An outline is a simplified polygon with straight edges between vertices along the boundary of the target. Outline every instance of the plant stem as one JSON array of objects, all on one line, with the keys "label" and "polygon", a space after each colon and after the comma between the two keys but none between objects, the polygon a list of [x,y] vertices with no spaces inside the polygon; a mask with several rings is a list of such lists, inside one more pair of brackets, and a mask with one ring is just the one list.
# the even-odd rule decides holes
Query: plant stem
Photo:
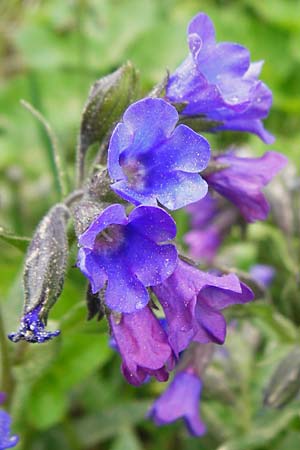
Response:
[{"label": "plant stem", "polygon": [[64,165],[62,163],[58,148],[58,144],[56,136],[49,124],[40,111],[43,111],[42,107],[40,95],[37,82],[33,72],[29,74],[29,85],[32,101],[37,107],[37,109],[27,102],[21,99],[21,103],[38,121],[37,125],[38,127],[38,132],[43,143],[52,173],[53,173],[55,188],[58,194],[61,198],[66,195],[67,189],[66,173],[64,169]]},{"label": "plant stem", "polygon": [[10,402],[14,386],[14,379],[11,368],[11,362],[8,349],[7,342],[8,344],[5,328],[4,322],[0,307],[0,333],[1,355],[1,363],[2,385],[2,390],[6,393],[7,397],[8,404]]}]

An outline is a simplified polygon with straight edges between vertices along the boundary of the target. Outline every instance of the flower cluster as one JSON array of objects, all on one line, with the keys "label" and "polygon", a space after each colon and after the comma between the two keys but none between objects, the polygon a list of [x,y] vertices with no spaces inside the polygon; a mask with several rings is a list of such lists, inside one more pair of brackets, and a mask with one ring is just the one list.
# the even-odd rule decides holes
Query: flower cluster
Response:
[{"label": "flower cluster", "polygon": [[[224,344],[226,334],[226,321],[221,311],[233,305],[246,303],[254,299],[252,291],[233,274],[223,275],[202,271],[179,252],[175,242],[176,223],[168,211],[185,207],[192,216],[194,229],[184,237],[193,257],[208,262],[212,261],[225,235],[235,221],[239,211],[246,221],[265,220],[270,208],[261,190],[287,162],[280,153],[268,152],[260,158],[241,158],[234,151],[212,155],[208,140],[181,122],[185,116],[198,116],[208,123],[214,122],[213,132],[223,129],[246,131],[258,134],[265,142],[272,142],[272,136],[264,129],[261,121],[268,113],[272,100],[271,92],[258,78],[263,63],[250,63],[249,51],[236,43],[216,43],[213,25],[205,14],[199,14],[191,22],[188,28],[190,54],[178,69],[169,77],[164,98],[147,97],[129,105],[122,118],[112,131],[106,152],[108,184],[100,195],[89,180],[85,201],[79,205],[73,215],[79,248],[77,266],[88,279],[90,295],[98,296],[93,305],[93,315],[98,306],[106,314],[114,346],[122,358],[121,370],[126,380],[132,385],[139,386],[151,377],[163,382],[168,380],[170,372],[176,367],[177,373],[166,391],[155,403],[150,414],[158,425],[168,423],[183,416],[192,434],[203,435],[205,428],[198,415],[198,407],[202,386],[203,367],[189,357],[184,364],[182,358],[198,345]],[[57,335],[58,331],[48,332],[44,329],[45,321],[41,316],[42,304],[34,304],[25,314],[18,332],[10,335],[12,341],[24,339],[30,342],[43,342]],[[79,222],[81,207],[94,212]],[[185,105],[178,115],[177,104]],[[228,206],[222,197],[230,201],[232,205]]]}]

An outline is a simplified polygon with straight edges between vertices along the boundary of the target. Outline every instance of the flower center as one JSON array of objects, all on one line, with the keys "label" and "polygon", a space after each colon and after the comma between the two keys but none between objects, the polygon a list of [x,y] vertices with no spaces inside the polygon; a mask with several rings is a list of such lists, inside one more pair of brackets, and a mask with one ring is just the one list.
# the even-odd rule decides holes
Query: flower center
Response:
[{"label": "flower center", "polygon": [[121,246],[124,241],[124,226],[116,224],[114,224],[105,229],[100,233],[97,236],[95,240],[95,249],[102,253],[103,252],[108,252],[113,251],[117,249]]},{"label": "flower center", "polygon": [[122,165],[122,167],[123,171],[127,178],[128,184],[131,187],[142,190],[145,186],[145,177],[146,171],[144,165],[139,161],[135,160],[131,160]]}]

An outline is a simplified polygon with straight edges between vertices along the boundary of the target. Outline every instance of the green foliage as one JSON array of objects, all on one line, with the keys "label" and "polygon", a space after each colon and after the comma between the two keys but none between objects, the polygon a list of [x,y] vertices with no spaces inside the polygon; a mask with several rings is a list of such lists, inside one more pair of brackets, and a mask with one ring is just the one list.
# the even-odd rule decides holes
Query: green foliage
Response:
[{"label": "green foliage", "polygon": [[[58,0],[32,1],[11,0],[0,4],[0,55],[3,61],[0,68],[0,174],[1,202],[0,237],[1,309],[6,333],[15,329],[21,311],[23,295],[21,276],[24,253],[31,237],[42,217],[57,200],[62,189],[53,151],[53,135],[63,158],[64,186],[75,187],[74,161],[81,114],[90,87],[96,79],[114,72],[129,60],[140,73],[140,96],[147,92],[182,61],[187,51],[185,31],[189,19],[200,10],[209,14],[215,23],[218,39],[239,42],[249,48],[254,60],[265,59],[262,77],[274,92],[274,105],[266,126],[277,138],[275,149],[285,153],[299,169],[300,133],[299,129],[300,101],[300,5],[299,0],[78,0],[71,2]],[[299,342],[300,305],[299,300],[299,243],[270,223],[250,225],[242,243],[236,234],[225,244],[219,261],[244,272],[258,262],[274,265],[277,273],[271,292],[245,308],[232,308],[230,318],[238,321],[238,325],[230,327],[225,349],[209,368],[205,381],[202,415],[208,426],[208,434],[202,439],[189,438],[181,423],[159,429],[144,418],[154,397],[165,388],[159,384],[147,384],[138,390],[125,384],[119,372],[120,360],[108,346],[106,322],[86,321],[85,282],[73,266],[76,248],[72,248],[66,286],[50,317],[49,329],[62,329],[61,337],[42,346],[5,344],[13,370],[11,409],[16,432],[22,437],[18,450],[79,449],[144,450],[297,450],[300,441],[299,401],[294,399],[280,410],[263,407],[263,395],[279,364]],[[223,133],[209,138],[213,148],[222,148],[236,137],[238,143],[248,143],[259,155],[267,148],[256,137]],[[28,101],[47,122],[37,122],[20,104],[21,99]],[[180,237],[187,230],[188,219],[184,212],[175,212]],[[136,73],[128,63],[126,83],[135,85]],[[115,121],[127,102],[126,97],[120,102]]]}]

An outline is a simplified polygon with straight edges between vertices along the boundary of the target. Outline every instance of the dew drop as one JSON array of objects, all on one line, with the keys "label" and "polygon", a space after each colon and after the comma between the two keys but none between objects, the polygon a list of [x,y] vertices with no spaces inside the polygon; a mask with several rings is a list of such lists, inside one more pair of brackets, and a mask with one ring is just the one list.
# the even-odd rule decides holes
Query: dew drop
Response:
[{"label": "dew drop", "polygon": [[138,310],[142,309],[145,305],[144,304],[144,303],[140,301],[136,303],[135,308]]},{"label": "dew drop", "polygon": [[230,102],[233,103],[238,103],[239,99],[239,97],[237,96],[233,96],[230,98]]}]

